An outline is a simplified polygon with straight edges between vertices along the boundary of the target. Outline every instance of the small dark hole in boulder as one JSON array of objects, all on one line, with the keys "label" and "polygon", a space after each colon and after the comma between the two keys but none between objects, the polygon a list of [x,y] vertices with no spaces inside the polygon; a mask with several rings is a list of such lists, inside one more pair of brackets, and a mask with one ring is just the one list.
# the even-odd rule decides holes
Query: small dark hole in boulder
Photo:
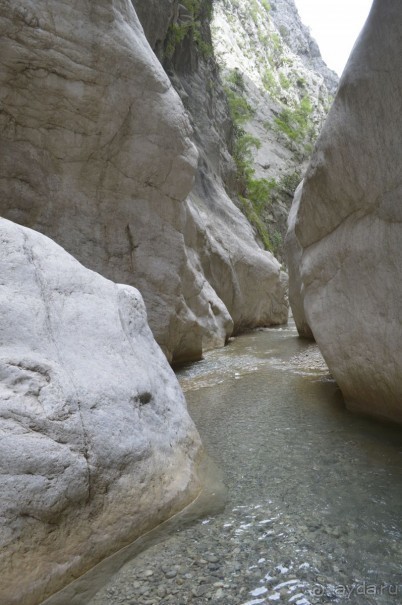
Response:
[{"label": "small dark hole in boulder", "polygon": [[138,398],[140,405],[144,405],[148,404],[151,400],[152,398],[152,394],[148,392],[144,392],[140,394],[139,393]]}]

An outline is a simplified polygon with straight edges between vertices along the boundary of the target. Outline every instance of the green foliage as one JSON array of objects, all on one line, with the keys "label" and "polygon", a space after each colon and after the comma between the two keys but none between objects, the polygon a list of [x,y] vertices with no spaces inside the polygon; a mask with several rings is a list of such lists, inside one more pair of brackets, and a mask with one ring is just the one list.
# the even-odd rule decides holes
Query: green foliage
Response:
[{"label": "green foliage", "polygon": [[306,116],[310,116],[312,112],[313,108],[312,104],[308,96],[307,95],[301,100],[300,105],[300,110],[302,114]]},{"label": "green foliage", "polygon": [[277,230],[275,230],[271,237],[272,244],[272,248],[275,255],[276,255],[277,250],[281,248],[283,244],[283,238],[281,233]]},{"label": "green foliage", "polygon": [[253,157],[253,150],[260,148],[261,142],[257,138],[246,132],[240,128],[236,129],[235,143],[233,151],[233,157],[236,162],[238,187],[241,194],[239,198],[242,204],[242,209],[251,224],[256,230],[260,237],[265,249],[272,251],[273,250],[268,231],[261,217],[261,213],[265,207],[271,203],[271,193],[274,189],[276,185],[276,180],[258,179],[254,178],[255,171],[252,167]]},{"label": "green foliage", "polygon": [[324,110],[327,114],[331,108],[332,104],[333,104],[334,98],[332,95],[328,95],[328,98],[325,104],[324,105]]},{"label": "green foliage", "polygon": [[192,28],[194,24],[190,23],[178,24],[174,23],[170,25],[167,35],[165,49],[165,57],[169,59],[173,57],[175,50],[177,47],[184,39]]},{"label": "green foliage", "polygon": [[198,22],[194,22],[192,30],[193,35],[193,39],[197,46],[202,56],[206,58],[213,56],[213,48],[211,43],[205,41],[202,36],[201,28],[201,24],[197,21]]},{"label": "green foliage", "polygon": [[171,60],[177,47],[187,36],[191,34],[195,43],[200,51],[201,55],[207,58],[213,55],[213,49],[212,44],[204,40],[202,33],[201,19],[205,19],[211,22],[213,6],[212,2],[206,3],[201,0],[183,0],[181,2],[190,14],[192,20],[181,23],[172,23],[168,29],[165,46],[165,58]]},{"label": "green foliage", "polygon": [[289,35],[289,31],[287,27],[285,25],[281,24],[279,27],[279,31],[283,39],[287,39]]},{"label": "green foliage", "polygon": [[280,84],[282,89],[287,90],[290,88],[290,82],[286,75],[281,72],[280,71],[279,76]]},{"label": "green foliage", "polygon": [[253,204],[256,210],[260,211],[266,206],[270,204],[272,200],[271,196],[273,192],[277,186],[277,181],[274,179],[269,180],[264,178],[260,179],[255,179],[250,176],[247,183],[247,188],[248,198]]},{"label": "green foliage", "polygon": [[261,148],[261,141],[245,131],[242,125],[252,118],[254,114],[254,110],[248,102],[245,96],[246,89],[243,77],[239,70],[233,70],[226,78],[225,90],[234,127],[234,136],[232,154],[237,170],[236,174],[237,188],[242,211],[256,231],[265,249],[269,250],[274,253],[280,248],[282,241],[280,233],[275,231],[271,239],[266,223],[265,225],[263,217],[264,213],[272,204],[275,195],[283,186],[274,179],[255,178],[255,171],[253,167],[253,157],[255,150]]},{"label": "green foliage", "polygon": [[235,125],[235,139],[232,154],[237,167],[238,179],[240,186],[246,193],[248,189],[248,182],[254,172],[252,168],[253,154],[253,149],[257,149],[261,147],[261,143],[259,139],[248,133],[247,133],[241,128]]},{"label": "green foliage", "polygon": [[279,34],[273,33],[271,37],[272,46],[275,51],[282,51],[283,49],[283,47],[281,39]]},{"label": "green foliage", "polygon": [[242,210],[252,226],[255,228],[266,250],[273,251],[273,247],[271,242],[267,228],[259,215],[255,209],[251,201],[243,196],[238,196],[242,204]]},{"label": "green foliage", "polygon": [[262,79],[262,80],[264,87],[269,94],[273,96],[277,96],[278,88],[276,80],[274,76],[273,71],[268,68],[267,68],[264,73]]},{"label": "green foliage", "polygon": [[200,15],[201,5],[201,0],[181,0],[181,4],[189,11],[191,15],[194,19],[198,17]]},{"label": "green foliage", "polygon": [[225,89],[226,94],[232,119],[235,125],[239,125],[243,124],[252,118],[255,112],[243,95],[237,93],[230,87],[226,86]]},{"label": "green foliage", "polygon": [[256,0],[250,0],[250,14],[252,19],[256,25],[258,25],[258,21],[261,14],[261,10],[259,2]]},{"label": "green foliage", "polygon": [[265,33],[265,35],[259,28],[258,33],[258,37],[260,42],[262,46],[268,46],[269,42],[269,35]]},{"label": "green foliage", "polygon": [[284,190],[292,196],[293,196],[296,189],[302,178],[301,171],[296,169],[295,171],[284,174],[281,179],[279,185],[280,189]]},{"label": "green foliage", "polygon": [[261,0],[261,3],[266,12],[270,12],[271,8],[271,6],[268,0]]},{"label": "green foliage", "polygon": [[213,11],[213,0],[180,0],[180,4],[184,6],[190,14],[194,20],[201,18],[201,17],[208,21],[212,21]]},{"label": "green foliage", "polygon": [[245,88],[244,78],[242,73],[240,72],[238,68],[236,68],[230,72],[226,77],[226,81],[231,84],[238,88],[242,91],[244,92]]},{"label": "green foliage", "polygon": [[275,127],[278,132],[281,132],[292,141],[302,143],[309,135],[313,135],[313,125],[311,120],[312,106],[311,102],[308,96],[304,96],[299,105],[292,109],[288,108],[284,108],[275,120]]}]

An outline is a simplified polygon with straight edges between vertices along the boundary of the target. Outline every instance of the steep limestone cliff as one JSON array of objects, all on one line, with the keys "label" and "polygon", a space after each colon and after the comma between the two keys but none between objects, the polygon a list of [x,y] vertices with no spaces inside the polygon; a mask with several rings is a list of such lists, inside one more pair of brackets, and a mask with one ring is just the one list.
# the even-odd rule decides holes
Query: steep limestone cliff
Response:
[{"label": "steep limestone cliff", "polygon": [[339,80],[337,74],[328,67],[323,60],[317,43],[311,36],[309,28],[302,23],[296,7],[295,0],[270,0],[271,12],[271,16],[283,40],[293,53],[300,58],[307,69],[323,77],[327,89],[331,95],[335,95]]},{"label": "steep limestone cliff", "polygon": [[194,466],[200,451],[199,437],[187,413],[184,398],[174,375],[147,325],[145,307],[138,291],[128,286],[115,284],[86,269],[56,244],[40,234],[0,218],[0,331],[0,565],[1,573],[0,602],[4,605],[35,605],[100,561],[180,509],[196,496],[199,489]]},{"label": "steep limestone cliff", "polygon": [[401,72],[402,16],[398,0],[376,0],[365,26],[345,69],[336,98],[308,169],[300,200],[295,199],[294,233],[301,251],[299,268],[305,299],[296,303],[303,305],[307,320],[329,367],[343,393],[346,403],[351,409],[402,423],[402,378],[401,352],[402,330],[400,301],[402,250],[401,176],[399,158],[402,145]]},{"label": "steep limestone cliff", "polygon": [[221,68],[233,119],[236,127],[233,154],[237,165],[239,192],[243,210],[256,229],[263,243],[283,260],[283,238],[286,231],[286,219],[294,191],[305,169],[315,141],[325,119],[337,85],[337,76],[327,68],[321,58],[318,47],[301,21],[293,0],[215,0],[212,27],[214,49]]}]

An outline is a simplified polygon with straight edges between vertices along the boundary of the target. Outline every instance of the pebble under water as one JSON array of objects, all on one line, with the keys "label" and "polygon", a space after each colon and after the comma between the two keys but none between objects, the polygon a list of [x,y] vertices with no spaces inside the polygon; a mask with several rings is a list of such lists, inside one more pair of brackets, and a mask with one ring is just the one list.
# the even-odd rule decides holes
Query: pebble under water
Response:
[{"label": "pebble under water", "polygon": [[402,430],[350,414],[345,410],[339,391],[314,345],[297,339],[294,325],[283,328],[258,330],[235,339],[224,349],[208,353],[205,360],[180,369],[178,376],[187,397],[190,412],[199,430],[207,451],[223,471],[228,492],[226,506],[222,512],[196,521],[193,525],[180,528],[124,565],[88,603],[92,605],[184,605],[188,604],[251,605],[276,603],[298,605],[339,603],[401,605],[402,598]]}]

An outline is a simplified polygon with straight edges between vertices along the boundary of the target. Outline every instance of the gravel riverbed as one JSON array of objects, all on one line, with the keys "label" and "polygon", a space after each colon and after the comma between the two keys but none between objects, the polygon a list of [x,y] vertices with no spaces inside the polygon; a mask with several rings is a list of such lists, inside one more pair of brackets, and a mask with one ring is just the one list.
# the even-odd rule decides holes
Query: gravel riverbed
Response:
[{"label": "gravel riverbed", "polygon": [[204,361],[184,369],[178,373],[189,402],[189,407],[208,451],[223,470],[228,490],[228,502],[222,512],[202,517],[190,526],[181,527],[125,564],[86,605],[258,605],[262,604],[327,605],[334,603],[353,605],[400,605],[402,601],[401,569],[402,565],[402,517],[400,503],[402,484],[400,470],[402,439],[400,432],[354,417],[344,410],[335,385],[315,344],[296,339],[294,327],[258,331],[235,340],[226,350],[211,352]]}]

